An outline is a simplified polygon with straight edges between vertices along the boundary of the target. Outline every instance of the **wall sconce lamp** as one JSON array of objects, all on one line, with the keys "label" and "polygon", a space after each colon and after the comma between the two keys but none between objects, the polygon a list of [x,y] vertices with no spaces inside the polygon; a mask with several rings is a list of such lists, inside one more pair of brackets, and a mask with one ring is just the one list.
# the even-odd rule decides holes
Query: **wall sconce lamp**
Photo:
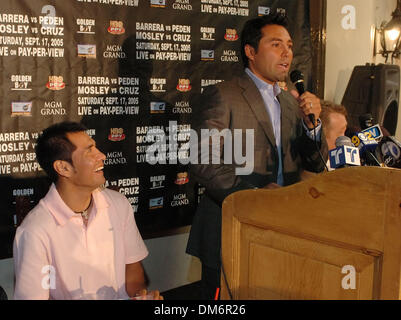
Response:
[{"label": "wall sconce lamp", "polygon": [[397,6],[392,14],[392,18],[390,22],[386,24],[386,22],[382,22],[380,28],[376,30],[380,36],[380,43],[382,48],[379,52],[385,59],[386,64],[390,55],[392,64],[394,58],[399,58],[401,53],[400,49],[401,43],[400,44],[401,34],[401,0],[397,0]]}]

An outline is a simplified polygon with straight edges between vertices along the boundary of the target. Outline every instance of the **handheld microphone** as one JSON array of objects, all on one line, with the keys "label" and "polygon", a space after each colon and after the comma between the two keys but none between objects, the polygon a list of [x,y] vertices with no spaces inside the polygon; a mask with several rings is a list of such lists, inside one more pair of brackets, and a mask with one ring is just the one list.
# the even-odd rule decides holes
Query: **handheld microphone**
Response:
[{"label": "handheld microphone", "polygon": [[[295,86],[299,94],[301,95],[305,92],[304,81],[304,76],[302,72],[298,70],[293,70],[290,75],[290,78],[293,83]],[[314,114],[309,114],[308,116],[313,125],[315,125],[315,118]]]},{"label": "handheld microphone", "polygon": [[[304,76],[301,71],[297,70],[293,70],[290,75],[290,79],[294,84],[299,94],[301,95],[305,92],[304,81]],[[316,128],[315,121],[315,117],[313,113],[307,115],[312,124],[314,128],[315,133],[314,138],[315,136],[315,141],[316,149],[322,162],[322,163],[327,171],[329,170],[326,164],[327,161],[323,158],[320,148],[317,142]]]},{"label": "handheld microphone", "polygon": [[379,145],[379,149],[384,163],[389,167],[396,168],[401,168],[401,143],[393,136],[385,136],[381,141]]},{"label": "handheld microphone", "polygon": [[340,168],[351,166],[360,166],[361,164],[360,160],[359,151],[352,143],[351,139],[345,136],[340,136],[335,140],[336,148],[329,151],[330,166],[335,169]]}]

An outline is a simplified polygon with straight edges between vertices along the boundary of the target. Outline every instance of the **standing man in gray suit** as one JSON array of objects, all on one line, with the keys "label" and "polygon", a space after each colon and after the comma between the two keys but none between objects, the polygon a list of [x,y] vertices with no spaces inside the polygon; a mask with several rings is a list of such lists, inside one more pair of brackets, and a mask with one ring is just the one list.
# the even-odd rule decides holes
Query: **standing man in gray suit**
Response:
[{"label": "standing man in gray suit", "polygon": [[[248,129],[253,129],[253,172],[247,175],[237,175],[235,170],[242,166],[238,162],[224,163],[223,146],[220,146],[220,164],[215,164],[210,160],[208,164],[204,160],[190,166],[193,178],[205,187],[205,193],[194,217],[186,252],[199,258],[202,263],[202,295],[204,299],[213,299],[217,288],[220,287],[221,249],[221,208],[224,198],[235,191],[256,188],[273,188],[289,185],[299,181],[301,169],[305,169],[314,172],[321,172],[324,168],[324,163],[320,157],[314,139],[315,132],[317,144],[325,162],[327,158],[327,147],[319,118],[321,110],[320,99],[308,91],[300,96],[294,91],[290,93],[281,90],[277,82],[286,80],[293,57],[293,43],[287,28],[287,17],[278,14],[260,17],[247,21],[241,35],[241,52],[245,68],[244,74],[240,77],[206,88],[201,99],[199,114],[194,115],[193,127],[198,134],[206,129],[228,130],[241,129],[243,133]],[[250,141],[242,135],[242,152]],[[308,114],[314,114],[316,120],[314,124],[309,120]],[[234,139],[231,145],[238,146],[238,141]]]}]

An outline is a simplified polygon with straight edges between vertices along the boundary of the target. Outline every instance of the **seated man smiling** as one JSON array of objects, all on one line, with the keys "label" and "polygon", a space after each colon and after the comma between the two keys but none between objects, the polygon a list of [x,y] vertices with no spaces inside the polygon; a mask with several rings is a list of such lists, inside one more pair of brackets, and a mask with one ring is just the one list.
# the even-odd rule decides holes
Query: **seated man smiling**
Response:
[{"label": "seated man smiling", "polygon": [[[85,132],[86,128],[81,124],[73,122],[62,122],[45,129],[37,141],[36,154],[38,162],[53,182],[47,194],[29,213],[17,230],[14,242],[14,259],[16,280],[14,299],[127,299],[143,292],[146,287],[145,276],[141,261],[149,254],[136,225],[132,208],[126,197],[117,192],[100,187],[106,182],[103,173],[105,155],[97,149],[95,141]],[[160,298],[157,290],[154,294],[155,299]]]}]

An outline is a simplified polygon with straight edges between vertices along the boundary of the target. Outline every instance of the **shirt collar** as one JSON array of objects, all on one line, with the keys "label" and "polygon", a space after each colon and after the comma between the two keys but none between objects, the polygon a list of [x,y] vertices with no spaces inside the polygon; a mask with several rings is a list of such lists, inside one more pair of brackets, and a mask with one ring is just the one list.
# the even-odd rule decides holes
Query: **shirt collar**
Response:
[{"label": "shirt collar", "polygon": [[266,90],[275,97],[276,97],[281,93],[281,89],[276,81],[274,85],[272,85],[262,80],[255,75],[249,68],[245,68],[245,72],[248,74],[255,84],[259,90]]},{"label": "shirt collar", "polygon": [[[65,225],[75,214],[65,203],[62,199],[58,192],[54,183],[53,183],[45,197],[43,199],[45,205],[56,220],[59,225]],[[93,211],[95,215],[105,208],[109,206],[108,202],[102,194],[99,188],[92,192],[92,196],[94,204]]]}]

